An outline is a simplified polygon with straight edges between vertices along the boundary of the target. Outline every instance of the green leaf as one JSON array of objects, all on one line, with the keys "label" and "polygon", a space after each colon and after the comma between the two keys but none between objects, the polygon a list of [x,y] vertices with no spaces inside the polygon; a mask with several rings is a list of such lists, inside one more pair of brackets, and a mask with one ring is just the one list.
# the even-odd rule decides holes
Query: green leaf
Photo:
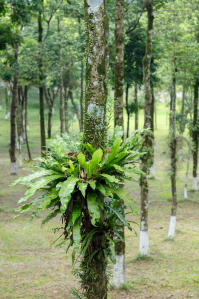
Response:
[{"label": "green leaf", "polygon": [[76,252],[74,248],[73,250],[72,255],[72,264],[74,264],[75,260],[75,256]]},{"label": "green leaf", "polygon": [[38,181],[32,184],[31,183],[31,187],[19,201],[18,203],[20,203],[27,200],[30,196],[31,196],[39,189],[43,187],[48,184],[48,183],[52,181],[60,178],[64,176],[62,175],[52,175],[50,176],[49,176],[42,178]]},{"label": "green leaf", "polygon": [[96,149],[92,147],[92,145],[88,143],[86,144],[82,144],[90,154],[91,156],[96,150]]},{"label": "green leaf", "polygon": [[36,211],[32,213],[31,218],[27,225],[23,228],[24,230],[28,228],[29,228],[29,227],[34,219],[37,213],[37,211]]},{"label": "green leaf", "polygon": [[70,221],[72,227],[73,224],[74,226],[74,224],[76,220],[76,219],[80,217],[81,213],[80,205],[76,202],[74,202],[72,213]]},{"label": "green leaf", "polygon": [[98,166],[102,158],[103,154],[102,149],[99,149],[95,151],[92,156],[92,168],[93,174],[97,173]]},{"label": "green leaf", "polygon": [[80,153],[77,157],[79,162],[82,167],[84,167],[85,170],[88,175],[88,169],[89,171],[88,167],[88,164],[86,162],[86,158],[84,154],[82,153]]},{"label": "green leaf", "polygon": [[11,184],[11,186],[16,185],[18,183],[31,183],[29,182],[37,178],[42,176],[51,175],[58,174],[58,173],[52,170],[39,170],[41,171],[37,171],[25,177],[21,177],[17,179],[14,183]]},{"label": "green leaf", "polygon": [[61,187],[59,192],[59,196],[61,201],[62,206],[64,206],[66,210],[69,200],[70,202],[72,191],[73,193],[76,184],[79,179],[79,178],[72,176],[70,177],[68,177],[67,180],[58,184],[58,187]]},{"label": "green leaf", "polygon": [[73,173],[75,169],[75,168],[71,160],[69,160],[68,163],[70,167],[70,173]]},{"label": "green leaf", "polygon": [[114,246],[114,242],[113,241],[107,233],[105,231],[105,234],[107,238],[109,241],[109,246],[111,253],[111,255],[109,255],[110,258],[113,263],[116,264],[116,256]]},{"label": "green leaf", "polygon": [[91,187],[94,191],[96,187],[96,181],[86,181]]},{"label": "green leaf", "polygon": [[97,201],[97,196],[95,192],[91,191],[89,191],[87,196],[87,200],[88,208],[89,212],[92,217],[91,221],[94,226],[95,226],[96,219],[97,220],[101,219],[100,218],[99,203]]},{"label": "green leaf", "polygon": [[102,162],[104,164],[109,164],[114,158],[115,160],[116,155],[119,153],[121,141],[121,138],[119,138],[115,140],[111,149],[108,154],[106,154]]},{"label": "green leaf", "polygon": [[43,199],[41,203],[38,208],[38,213],[42,211],[50,204],[53,199],[57,198],[58,194],[56,193],[50,192],[52,193],[45,193],[43,197]]},{"label": "green leaf", "polygon": [[101,183],[97,182],[96,186],[96,190],[97,188],[104,196],[108,196],[106,194],[106,189],[105,188]]},{"label": "green leaf", "polygon": [[94,229],[92,229],[86,236],[82,243],[82,260],[90,243],[94,235],[98,230],[98,228]]},{"label": "green leaf", "polygon": [[114,175],[109,175],[104,173],[100,175],[103,177],[104,177],[107,183],[113,183],[122,184],[122,182],[117,179]]},{"label": "green leaf", "polygon": [[138,215],[137,208],[132,198],[128,195],[127,191],[123,188],[118,188],[118,189],[114,187],[113,190],[115,194],[125,202],[129,203],[133,214]]},{"label": "green leaf", "polygon": [[73,226],[73,232],[74,248],[76,252],[79,248],[81,239],[80,224],[81,226],[81,217],[78,217],[75,221],[75,222]]},{"label": "green leaf", "polygon": [[122,223],[126,226],[132,231],[132,229],[128,222],[126,221],[124,217],[118,210],[113,208],[114,207],[109,206],[109,207],[118,217]]},{"label": "green leaf", "polygon": [[116,236],[123,242],[125,242],[125,241],[114,227],[113,230],[113,231]]},{"label": "green leaf", "polygon": [[49,214],[42,222],[41,226],[43,226],[47,223],[53,218],[57,216],[60,212],[60,209],[56,209],[56,210]]},{"label": "green leaf", "polygon": [[82,194],[85,199],[86,194],[85,194],[88,184],[87,182],[85,183],[79,181],[78,183],[78,187]]}]

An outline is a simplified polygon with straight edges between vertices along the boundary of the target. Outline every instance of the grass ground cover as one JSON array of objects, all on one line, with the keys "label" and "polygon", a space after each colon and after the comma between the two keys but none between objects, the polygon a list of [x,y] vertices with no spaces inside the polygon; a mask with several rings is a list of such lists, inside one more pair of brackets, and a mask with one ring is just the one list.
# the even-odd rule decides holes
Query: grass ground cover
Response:
[{"label": "grass ground cover", "polygon": [[[178,299],[190,298],[199,299],[199,228],[198,224],[199,214],[199,192],[191,192],[192,171],[191,173],[192,161],[190,163],[188,194],[189,200],[183,200],[186,166],[187,148],[183,147],[184,160],[178,163],[177,191],[178,201],[177,219],[175,241],[167,241],[170,217],[171,199],[171,191],[169,175],[169,153],[167,144],[168,126],[165,126],[166,113],[164,104],[160,104],[157,109],[158,117],[158,128],[155,132],[155,179],[150,179],[149,210],[149,226],[150,258],[142,259],[138,256],[139,242],[139,226],[134,226],[138,236],[126,230],[126,274],[127,283],[119,290],[113,290],[110,282],[108,298],[113,299],[142,299],[146,298],[155,299],[173,298]],[[12,187],[8,186],[18,177],[27,174],[29,170],[19,169],[17,176],[10,176],[9,147],[9,122],[5,120],[5,107],[0,113],[0,125],[1,129],[0,136],[0,299],[18,298],[31,299],[40,298],[51,299],[72,298],[69,289],[73,287],[78,287],[78,280],[72,275],[71,250],[66,255],[64,246],[60,249],[50,245],[59,236],[53,233],[52,229],[61,225],[59,216],[41,229],[41,216],[37,217],[28,230],[23,230],[31,215],[25,214],[17,218],[14,211],[17,206],[17,202],[24,192],[24,188],[19,185]],[[40,150],[38,99],[37,90],[32,90],[29,104],[29,138],[33,157],[39,156]],[[140,189],[137,183],[127,182],[125,187],[135,200],[139,212],[140,200]],[[55,115],[53,121],[53,136],[59,133],[59,122],[58,107],[55,107]],[[71,128],[71,133],[77,131],[79,125],[75,121]],[[23,144],[22,149],[23,158],[27,158],[26,148]],[[128,216],[133,220],[139,223],[139,216]],[[143,123],[143,116],[140,112],[140,128]],[[109,269],[111,272],[113,267],[110,263]],[[78,261],[74,267],[78,269]],[[30,166],[24,164],[24,169]]]}]

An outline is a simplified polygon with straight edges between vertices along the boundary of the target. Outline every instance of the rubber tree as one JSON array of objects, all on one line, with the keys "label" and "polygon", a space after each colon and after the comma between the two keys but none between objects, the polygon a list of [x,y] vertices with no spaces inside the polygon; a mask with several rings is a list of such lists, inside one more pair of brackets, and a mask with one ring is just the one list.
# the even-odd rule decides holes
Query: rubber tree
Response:
[{"label": "rubber tree", "polygon": [[170,141],[169,141],[171,160],[171,175],[170,173],[171,181],[172,201],[170,224],[168,236],[169,239],[173,239],[175,234],[176,217],[177,209],[177,196],[176,185],[177,157],[177,148],[176,127],[176,80],[177,68],[176,63],[177,59],[178,58],[174,57],[174,67],[172,79],[171,98],[171,108],[170,129]]},{"label": "rubber tree", "polygon": [[[42,15],[42,9],[41,9],[38,14],[38,37],[39,55],[38,60],[39,80],[39,94],[40,114],[40,128],[41,148],[41,156],[45,156],[44,155],[43,151],[46,149],[46,143],[45,126],[44,107],[44,88],[43,83],[44,79],[43,68],[42,54],[43,42],[43,34]],[[43,6],[43,0],[41,0],[42,8]]]},{"label": "rubber tree", "polygon": [[[106,5],[105,0],[91,1],[93,0],[85,0],[85,29],[86,49],[85,53],[86,59],[86,77],[85,102],[84,125],[84,130],[83,139],[85,143],[90,143],[95,148],[103,147],[105,141],[106,133],[105,109],[106,105],[107,82],[106,77],[106,65],[105,48],[106,46],[105,37],[104,18],[106,14]],[[93,261],[90,266],[87,254],[82,262],[82,266],[86,265],[86,274],[87,278],[85,282],[82,286],[86,291],[87,298],[94,298],[98,299],[107,298],[107,283],[106,264],[103,256],[99,259],[97,255],[94,255]],[[101,244],[103,239],[103,235],[98,235],[92,243],[92,251],[94,252]],[[86,231],[88,232],[95,228],[91,224],[91,215],[85,215]]]},{"label": "rubber tree", "polygon": [[194,86],[194,103],[193,107],[194,111],[193,116],[193,122],[192,135],[193,147],[192,151],[193,155],[193,177],[192,186],[192,190],[198,190],[197,185],[197,174],[198,156],[198,97],[199,79],[197,78],[196,78]]},{"label": "rubber tree", "polygon": [[[124,0],[116,0],[115,11],[115,60],[114,71],[115,79],[114,108],[114,124],[119,126],[124,127],[123,120],[123,96],[124,86],[123,88],[124,82]],[[116,260],[116,264],[114,265],[113,282],[115,287],[119,287],[126,283],[125,264],[125,242],[120,241],[115,244]],[[120,229],[120,235],[124,240],[124,225]]]},{"label": "rubber tree", "polygon": [[145,256],[149,256],[149,251],[148,228],[148,194],[149,190],[148,181],[147,175],[149,174],[149,169],[153,163],[152,155],[153,151],[153,134],[151,130],[151,116],[152,96],[150,80],[150,66],[152,55],[152,45],[153,29],[154,13],[153,6],[153,2],[149,0],[143,1],[143,2],[147,11],[148,21],[147,31],[146,46],[145,55],[143,59],[143,78],[145,97],[144,120],[144,128],[149,130],[144,131],[143,138],[143,150],[145,153],[141,159],[142,165],[142,170],[145,174],[140,176],[141,196],[141,212],[140,229],[140,233],[139,254]]},{"label": "rubber tree", "polygon": [[[10,146],[9,150],[11,162],[11,174],[14,175],[16,174],[16,154],[15,150],[16,144],[16,117],[17,99],[18,81],[17,75],[15,71],[13,82],[12,94],[11,113],[11,117],[10,121],[11,127],[11,131],[10,138],[11,138],[10,142]],[[18,45],[14,45],[13,49],[15,62],[17,65],[18,55]]]},{"label": "rubber tree", "polygon": [[58,16],[58,26],[59,44],[59,54],[60,72],[59,84],[60,96],[60,130],[61,136],[64,132],[64,98],[63,83],[63,79],[62,62],[62,56],[61,41],[60,32],[61,30],[60,19]]}]

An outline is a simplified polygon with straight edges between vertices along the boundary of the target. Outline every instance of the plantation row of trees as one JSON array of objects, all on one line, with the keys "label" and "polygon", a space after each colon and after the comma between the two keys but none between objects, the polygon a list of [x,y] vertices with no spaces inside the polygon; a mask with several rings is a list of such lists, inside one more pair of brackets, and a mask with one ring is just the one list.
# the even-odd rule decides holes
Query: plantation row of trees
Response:
[{"label": "plantation row of trees", "polygon": [[[65,222],[65,238],[69,237],[76,253],[82,243],[81,251],[84,252],[81,265],[82,272],[80,276],[85,296],[103,298],[107,297],[106,255],[115,262],[113,282],[117,288],[125,283],[125,246],[124,226],[131,228],[124,218],[125,202],[128,198],[121,187],[124,182],[127,162],[133,163],[131,174],[137,173],[140,177],[141,200],[140,240],[139,254],[149,256],[148,220],[149,173],[155,177],[154,158],[155,126],[154,127],[155,95],[164,90],[170,95],[169,142],[171,165],[171,183],[172,201],[171,218],[168,237],[174,239],[177,207],[176,179],[178,146],[179,144],[181,160],[183,156],[182,146],[184,141],[188,143],[189,150],[193,155],[193,190],[197,190],[198,132],[198,94],[199,80],[198,76],[199,38],[199,5],[196,0],[188,1],[178,0],[174,1],[152,0],[126,1],[122,0],[110,1],[101,0],[95,1],[40,1],[16,1],[1,1],[0,43],[1,55],[1,79],[5,83],[6,117],[8,120],[8,84],[12,93],[10,112],[11,134],[10,144],[11,174],[16,174],[16,144],[21,158],[21,142],[26,141],[30,161],[31,155],[28,139],[28,91],[33,87],[39,90],[39,112],[42,161],[39,174],[44,177],[42,184],[27,186],[30,188],[22,201],[26,200],[34,191],[47,185],[51,186],[55,201],[51,203],[52,199],[48,193],[43,197],[44,203],[38,207],[39,211],[49,207],[57,207],[56,213],[50,216],[49,220],[60,212]],[[69,105],[71,105],[79,123],[79,128],[83,135],[82,148],[70,143],[65,136],[67,146],[63,145],[62,138],[46,145],[46,137],[52,138],[52,119],[54,111],[54,103],[59,99],[60,129],[60,136],[69,132]],[[144,131],[129,135],[129,121],[131,114],[135,113],[135,129],[139,129],[138,118],[138,110],[144,108]],[[107,142],[108,119],[111,114],[113,110],[115,132],[113,138]],[[177,85],[182,92],[182,99],[177,112],[176,94]],[[138,92],[139,87],[144,89],[144,107],[139,103]],[[124,123],[124,107],[127,113],[127,124],[126,141],[123,133]],[[112,212],[117,216],[112,223],[108,223],[108,214]],[[48,122],[45,124],[44,109],[45,101],[48,108]],[[134,88],[134,101],[129,101],[129,88]],[[185,130],[189,130],[190,140],[183,137]],[[138,170],[134,164],[139,159],[142,170]],[[21,213],[30,207],[32,203],[21,207]],[[111,89],[114,89],[114,103],[110,99]],[[113,197],[114,206],[104,199]],[[57,168],[48,166],[52,158]],[[92,271],[90,277],[86,266],[88,262]],[[187,196],[187,174],[185,188],[185,199]],[[59,193],[51,182],[55,180]],[[18,181],[27,184],[28,179]],[[116,237],[114,258],[113,246]],[[51,150],[45,159],[47,149]],[[69,160],[64,160],[65,153]],[[77,217],[76,210],[81,210]],[[112,230],[116,225],[118,230]],[[35,180],[34,176],[28,180]],[[72,235],[68,234],[71,228]]]}]

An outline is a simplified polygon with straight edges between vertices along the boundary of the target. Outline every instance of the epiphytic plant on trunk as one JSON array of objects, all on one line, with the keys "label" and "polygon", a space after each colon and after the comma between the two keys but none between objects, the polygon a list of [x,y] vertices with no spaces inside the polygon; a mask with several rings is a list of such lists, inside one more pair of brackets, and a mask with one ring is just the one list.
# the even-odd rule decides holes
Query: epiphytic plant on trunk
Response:
[{"label": "epiphytic plant on trunk", "polygon": [[[129,204],[133,213],[136,213],[136,208],[133,201],[126,191],[121,185],[121,180],[127,179],[132,181],[131,174],[140,174],[141,172],[135,164],[142,155],[136,150],[140,145],[138,138],[139,134],[133,134],[123,143],[121,143],[121,138],[117,138],[117,134],[106,143],[106,149],[94,149],[89,143],[75,142],[71,141],[69,137],[65,135],[56,139],[49,139],[47,145],[50,150],[44,158],[38,158],[40,164],[32,164],[33,168],[38,170],[23,178],[16,180],[14,184],[18,183],[22,184],[28,188],[25,194],[19,201],[19,203],[24,202],[38,190],[42,189],[45,193],[35,198],[30,202],[24,204],[16,210],[21,214],[28,211],[32,211],[31,219],[27,226],[28,227],[36,215],[40,214],[43,210],[52,209],[51,213],[42,221],[42,226],[58,215],[61,215],[64,225],[59,230],[63,229],[63,239],[59,241],[59,245],[64,245],[67,240],[69,241],[68,247],[73,246],[72,258],[74,262],[76,252],[80,252],[81,257],[79,276],[81,280],[82,294],[87,298],[106,298],[107,290],[107,279],[106,268],[108,256],[115,263],[115,258],[114,243],[123,240],[117,230],[122,224],[132,230],[130,222],[125,220],[123,215],[126,208],[126,204],[117,204],[122,200]],[[95,257],[95,266],[98,265],[98,271],[93,270],[92,264]],[[89,275],[85,262],[89,265]],[[128,163],[132,166],[125,167]],[[130,173],[129,177],[124,173]]]}]

